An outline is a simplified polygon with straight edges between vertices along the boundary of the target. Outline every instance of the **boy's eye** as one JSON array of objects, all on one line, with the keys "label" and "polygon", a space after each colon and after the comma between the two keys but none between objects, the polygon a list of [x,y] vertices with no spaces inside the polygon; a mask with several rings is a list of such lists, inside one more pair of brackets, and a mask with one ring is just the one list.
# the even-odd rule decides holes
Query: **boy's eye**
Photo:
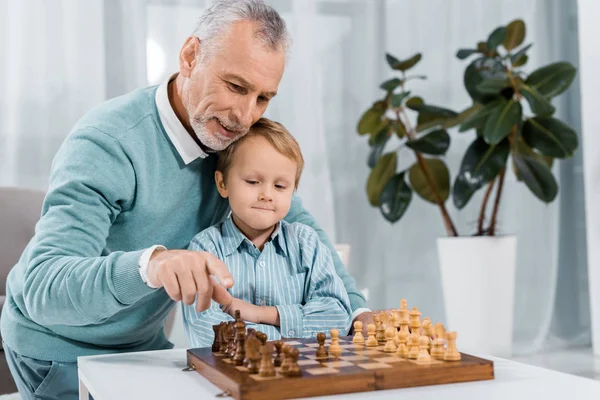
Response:
[{"label": "boy's eye", "polygon": [[251,185],[259,184],[258,183],[258,181],[254,180],[246,180],[246,184],[247,183]]},{"label": "boy's eye", "polygon": [[286,187],[285,185],[278,185],[280,184],[274,186],[278,189],[279,189],[283,190],[287,188]]}]

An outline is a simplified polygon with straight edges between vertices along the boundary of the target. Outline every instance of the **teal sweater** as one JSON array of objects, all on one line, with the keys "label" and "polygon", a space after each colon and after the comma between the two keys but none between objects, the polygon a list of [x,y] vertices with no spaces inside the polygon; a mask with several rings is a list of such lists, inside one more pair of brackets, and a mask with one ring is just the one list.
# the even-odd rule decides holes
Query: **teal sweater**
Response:
[{"label": "teal sweater", "polygon": [[[187,165],[183,162],[161,124],[155,102],[156,87],[150,87],[113,99],[87,114],[78,122],[57,153],[52,166],[49,188],[35,235],[8,276],[6,301],[1,318],[2,339],[16,352],[32,358],[73,363],[78,356],[107,353],[172,348],[163,331],[165,319],[174,304],[163,289],[151,289],[141,280],[138,270],[139,258],[145,249],[159,243],[170,249],[185,249],[195,234],[225,219],[229,210],[227,202],[220,197],[214,183],[215,157],[199,158]],[[365,302],[338,257],[334,255],[337,272],[347,289],[353,310],[365,306]],[[315,228],[327,245],[332,247],[313,219],[303,208],[297,197],[286,220],[302,222]]]}]

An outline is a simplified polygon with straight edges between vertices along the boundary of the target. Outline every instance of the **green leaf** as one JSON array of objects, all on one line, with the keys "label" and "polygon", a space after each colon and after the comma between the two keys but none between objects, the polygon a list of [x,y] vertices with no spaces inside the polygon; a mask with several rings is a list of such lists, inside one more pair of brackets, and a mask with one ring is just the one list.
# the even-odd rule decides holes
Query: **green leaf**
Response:
[{"label": "green leaf", "polygon": [[516,67],[520,67],[526,64],[528,60],[528,56],[527,55],[523,55],[516,59],[514,63],[512,63],[513,67],[518,68]]},{"label": "green leaf", "polygon": [[527,100],[533,113],[539,116],[545,116],[552,115],[555,111],[555,107],[543,96],[534,88],[524,84],[520,87],[520,92]]},{"label": "green leaf", "polygon": [[380,210],[385,219],[392,223],[396,222],[403,216],[409,205],[412,198],[412,191],[410,187],[404,180],[405,172],[393,176],[386,184],[383,189],[380,200]]},{"label": "green leaf", "polygon": [[372,141],[370,141],[371,149],[369,155],[367,165],[368,163],[369,168],[374,168],[377,164],[390,137],[389,124],[387,127],[371,137]]},{"label": "green leaf", "polygon": [[358,133],[361,135],[378,132],[377,128],[380,128],[381,124],[381,119],[385,113],[387,109],[387,104],[383,101],[376,101],[372,106],[372,107],[363,113],[358,123],[357,128]]},{"label": "green leaf", "polygon": [[576,74],[576,70],[574,66],[567,62],[557,62],[538,69],[531,74],[525,82],[529,86],[534,88],[546,97],[554,97],[564,92],[571,84]]},{"label": "green leaf", "polygon": [[455,181],[453,188],[453,200],[454,204],[458,209],[462,209],[468,202],[474,193],[497,176],[505,166],[508,156],[510,147],[507,138],[497,145],[488,145],[482,138],[478,137],[468,148],[462,161],[459,173]]},{"label": "green leaf", "polygon": [[402,80],[398,78],[393,78],[383,82],[380,86],[380,88],[389,92],[392,92],[394,89],[402,84]]},{"label": "green leaf", "polygon": [[386,53],[386,59],[389,65],[392,69],[399,69],[397,68],[400,63],[400,60],[388,53]]},{"label": "green leaf", "polygon": [[372,170],[367,181],[366,189],[369,201],[372,206],[380,206],[380,199],[383,188],[390,178],[395,174],[397,165],[397,156],[396,152],[384,154],[379,160],[376,165]]},{"label": "green leaf", "polygon": [[570,127],[561,121],[557,119],[549,117],[534,117],[526,120],[523,126],[522,133],[523,138],[528,145],[537,150],[543,155],[560,158],[570,157],[578,147],[578,137],[576,132]]},{"label": "green leaf", "polygon": [[[545,156],[535,152],[532,148],[527,145],[522,136],[517,136],[511,146],[511,153],[517,153],[535,158],[539,161],[543,163],[549,168],[551,168],[553,164],[553,158],[549,156]],[[513,159],[513,169],[516,177],[518,181],[522,181],[515,164]]]},{"label": "green leaf", "polygon": [[510,132],[513,127],[521,121],[522,112],[522,108],[519,102],[513,100],[503,102],[495,107],[487,119],[483,131],[484,138],[487,143],[492,145],[500,143]]},{"label": "green leaf", "polygon": [[452,118],[458,115],[455,111],[448,109],[440,107],[424,104],[415,105],[413,104],[410,108],[416,111],[437,117],[448,118]]},{"label": "green leaf", "polygon": [[503,71],[495,60],[485,57],[476,58],[465,70],[464,77],[464,85],[471,98],[476,102],[484,104],[494,100],[497,96],[492,95],[480,92],[476,86],[485,79],[505,79],[505,72]]},{"label": "green leaf", "polygon": [[[522,65],[526,62],[527,58],[526,53],[533,44],[528,44],[522,48],[517,52],[511,56],[511,62],[514,68]],[[518,61],[522,58],[524,57],[526,59],[523,61]],[[516,64],[519,63],[519,65]]]},{"label": "green leaf", "polygon": [[448,129],[453,127],[462,123],[475,114],[482,108],[482,105],[478,103],[474,103],[473,105],[460,112],[460,113],[453,118],[446,119],[442,125],[443,128]]},{"label": "green leaf", "polygon": [[421,53],[418,53],[406,60],[400,62],[396,69],[403,71],[405,71],[413,67],[420,61],[422,57]]},{"label": "green leaf", "polygon": [[406,107],[415,111],[418,111],[420,106],[424,105],[424,101],[421,97],[417,96],[413,96],[415,97],[412,97],[406,101]]},{"label": "green leaf", "polygon": [[520,177],[534,195],[541,200],[548,203],[554,200],[558,192],[558,186],[556,181],[549,168],[543,163],[532,157],[513,152],[513,161]]},{"label": "green leaf", "polygon": [[517,19],[508,24],[506,28],[506,34],[503,41],[503,46],[508,52],[515,48],[521,45],[525,37],[526,31],[525,23],[521,20]]},{"label": "green leaf", "polygon": [[473,54],[480,52],[476,49],[459,49],[456,55],[457,58],[462,60],[467,58]]},{"label": "green leaf", "polygon": [[487,118],[497,105],[502,103],[502,99],[498,99],[498,100],[487,104],[483,107],[473,114],[462,123],[459,129],[459,132],[463,132],[467,131],[471,129],[483,129]]},{"label": "green leaf", "polygon": [[391,98],[391,106],[394,107],[399,107],[402,105],[402,101],[407,97],[409,96],[411,92],[410,91],[406,91],[401,93],[393,94]]},{"label": "green leaf", "polygon": [[[444,163],[444,162],[438,159],[430,159],[424,158],[424,162],[432,180],[435,188],[442,201],[444,201],[448,198],[450,189],[450,177],[448,169]],[[417,161],[411,168],[409,172],[409,179],[414,191],[424,199],[437,205],[436,199],[432,190],[419,163]]]},{"label": "green leaf", "polygon": [[404,138],[407,134],[406,128],[401,120],[396,119],[392,121],[392,127],[398,138]]},{"label": "green leaf", "polygon": [[478,83],[476,87],[479,92],[484,94],[488,94],[497,95],[505,88],[510,86],[510,81],[507,79],[490,78],[492,79],[485,79]]},{"label": "green leaf", "polygon": [[418,152],[433,155],[441,155],[445,154],[449,147],[450,143],[450,137],[445,129],[440,129],[431,132],[418,139],[407,142],[406,146]]},{"label": "green leaf", "polygon": [[497,48],[500,44],[502,44],[505,39],[506,31],[506,27],[498,27],[492,32],[488,38],[487,43],[487,45],[488,49],[493,50]]}]

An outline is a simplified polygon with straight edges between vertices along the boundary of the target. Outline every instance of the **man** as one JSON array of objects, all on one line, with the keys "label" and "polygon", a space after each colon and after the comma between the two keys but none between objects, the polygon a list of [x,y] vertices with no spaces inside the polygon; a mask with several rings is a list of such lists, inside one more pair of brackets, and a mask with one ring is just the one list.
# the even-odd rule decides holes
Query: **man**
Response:
[{"label": "man", "polygon": [[[210,154],[221,150],[246,133],[251,125],[261,117],[277,90],[284,69],[288,38],[284,22],[272,8],[257,0],[218,1],[201,18],[193,35],[186,40],[179,54],[179,73],[160,86],[142,89],[109,101],[86,115],[78,122],[57,153],[52,166],[49,188],[35,235],[9,275],[7,283],[7,303],[2,312],[1,327],[9,366],[23,398],[77,399],[76,357],[85,355],[170,348],[162,328],[175,299],[191,305],[197,298],[198,310],[209,308],[211,298],[218,302],[226,295],[225,289],[235,284],[226,266],[208,253],[184,251],[190,240],[198,231],[226,219],[228,203],[220,197],[214,183],[216,157]],[[343,281],[350,299],[354,318],[364,310],[365,302],[336,255],[336,271]],[[296,197],[285,220],[302,222],[315,228],[329,247],[330,243]],[[213,283],[209,275],[215,275],[223,287]]]}]

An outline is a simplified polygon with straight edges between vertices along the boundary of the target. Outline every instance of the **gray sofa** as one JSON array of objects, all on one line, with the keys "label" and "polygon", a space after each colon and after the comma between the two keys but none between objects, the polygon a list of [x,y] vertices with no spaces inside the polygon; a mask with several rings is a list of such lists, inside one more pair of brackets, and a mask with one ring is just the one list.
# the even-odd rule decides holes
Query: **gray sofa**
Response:
[{"label": "gray sofa", "polygon": [[[43,191],[22,188],[0,187],[0,315],[5,302],[6,288],[6,279],[8,274],[11,269],[18,261],[23,250],[29,241],[33,237],[35,230],[35,225],[39,219],[45,194]],[[2,349],[1,340],[0,341],[0,350]]]}]

